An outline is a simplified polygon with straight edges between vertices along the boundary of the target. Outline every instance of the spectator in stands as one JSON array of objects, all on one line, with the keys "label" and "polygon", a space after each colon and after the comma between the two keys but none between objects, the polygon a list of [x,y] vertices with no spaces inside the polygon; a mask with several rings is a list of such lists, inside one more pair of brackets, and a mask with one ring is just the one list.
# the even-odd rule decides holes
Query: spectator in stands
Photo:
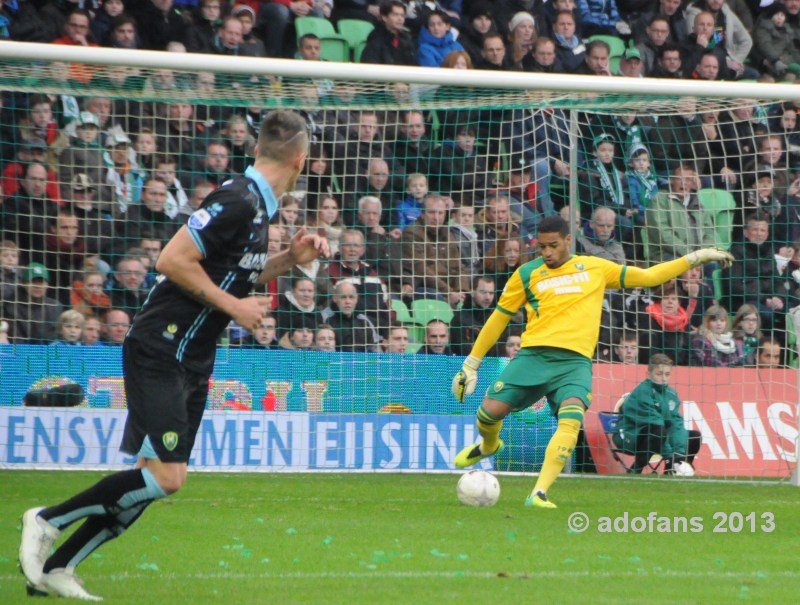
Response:
[{"label": "spectator in stands", "polygon": [[[712,30],[708,44],[702,44],[702,39],[697,41],[707,48],[722,49],[725,55],[720,58],[720,69],[729,70],[733,77],[737,79],[744,77],[747,70],[747,77],[757,77],[758,71],[746,68],[745,63],[753,46],[752,38],[740,19],[730,8],[724,0],[699,0],[687,6],[684,14],[687,22],[694,22],[695,16],[703,12],[708,12],[712,17],[713,21]],[[700,37],[705,36],[705,30],[701,30]]]},{"label": "spectator in stands", "polygon": [[423,209],[424,200],[428,193],[428,180],[425,174],[417,173],[412,173],[407,176],[406,181],[406,191],[407,195],[398,205],[396,219],[396,224],[401,230],[414,223],[422,213]]},{"label": "spectator in stands", "polygon": [[320,324],[317,328],[314,335],[314,348],[319,351],[333,352],[337,351],[337,347],[336,332],[333,327],[328,324]]},{"label": "spectator in stands", "polygon": [[110,29],[107,38],[100,39],[104,46],[109,46],[113,48],[134,49],[139,49],[141,44],[137,29],[137,24],[134,18],[129,15],[123,14],[113,18],[110,24]]},{"label": "spectator in stands", "polygon": [[451,239],[446,223],[447,207],[444,198],[436,194],[430,194],[426,197],[424,212],[418,220],[403,231],[401,239],[402,277],[402,292],[404,296],[436,297],[448,301],[453,307],[463,300],[464,293],[470,290],[468,278],[463,272],[458,244]]},{"label": "spectator in stands", "polygon": [[218,28],[222,23],[222,0],[200,0],[198,8],[191,15],[192,25],[187,29],[184,41],[187,52],[211,54],[215,52],[215,40]]},{"label": "spectator in stands", "polygon": [[476,200],[481,198],[485,192],[488,178],[487,158],[476,145],[478,131],[476,125],[472,123],[461,123],[453,125],[452,134],[447,136],[440,148],[440,156],[432,167],[433,173],[430,188],[436,191],[448,192],[452,196],[462,201],[466,199]]},{"label": "spectator in stands", "polygon": [[165,51],[169,43],[175,41],[181,42],[186,39],[187,25],[181,14],[173,5],[173,0],[144,0],[135,5],[131,12],[138,23],[148,24],[140,30],[142,49]]},{"label": "spectator in stands", "polygon": [[389,327],[389,335],[383,342],[383,351],[387,353],[398,353],[402,354],[406,353],[409,343],[409,339],[408,328],[403,325],[394,324]]},{"label": "spectator in stands", "polygon": [[134,256],[123,256],[116,264],[112,285],[109,289],[110,298],[113,307],[127,312],[130,317],[134,316],[144,303],[148,292],[145,286],[147,270],[141,259]]},{"label": "spectator in stands", "polygon": [[475,207],[465,202],[455,207],[451,210],[451,218],[449,222],[451,239],[458,243],[465,274],[471,276],[475,274],[481,269],[483,256],[479,246],[478,235],[475,229]]},{"label": "spectator in stands", "polygon": [[239,20],[242,25],[242,41],[240,45],[241,54],[245,56],[251,56],[266,57],[266,48],[263,41],[255,35],[254,28],[256,20],[256,14],[254,8],[246,4],[238,4],[231,10],[231,15]]},{"label": "spectator in stands", "polygon": [[367,314],[359,310],[359,296],[356,286],[349,281],[341,280],[334,286],[330,303],[328,307],[322,310],[321,315],[323,322],[333,327],[336,335],[337,350],[345,352],[377,352],[381,339],[376,327]]},{"label": "spectator in stands", "polygon": [[384,0],[380,6],[380,21],[369,35],[364,49],[361,56],[361,62],[394,65],[417,65],[416,56],[417,52],[416,43],[404,25],[407,13],[406,5],[399,0]]},{"label": "spectator in stands", "polygon": [[187,182],[191,188],[199,181],[206,181],[218,186],[233,177],[230,167],[230,151],[227,144],[222,140],[210,140],[206,145],[204,154],[196,166],[181,178],[182,182]]},{"label": "spectator in stands", "polygon": [[468,355],[481,329],[494,310],[495,293],[496,289],[494,279],[490,276],[478,275],[473,278],[473,287],[470,293],[466,295],[461,308],[457,310],[450,325],[451,343],[455,355]]},{"label": "spectator in stands", "polygon": [[774,192],[781,201],[786,200],[786,195],[795,196],[800,192],[800,182],[792,183],[793,178],[791,177],[784,146],[784,138],[776,134],[767,134],[757,139],[757,156],[751,160],[742,162],[742,170],[744,179],[750,181],[757,173],[771,175]]},{"label": "spectator in stands", "polygon": [[[6,21],[5,30],[0,37],[16,41],[48,43],[58,36],[61,30],[57,25],[51,33],[40,16],[34,3],[23,0],[15,2],[4,2],[0,8],[0,14]],[[63,14],[60,20],[63,24]]]},{"label": "spectator in stands", "polygon": [[770,225],[769,216],[762,212],[755,212],[747,216],[743,240],[734,242],[730,249],[735,261],[728,273],[729,300],[732,308],[737,308],[746,303],[757,307],[761,316],[762,322],[766,329],[770,330],[779,325],[783,325],[783,317],[789,305],[785,290],[779,285],[780,276],[776,263],[775,254],[792,259],[793,249],[784,246],[778,247],[770,237]]},{"label": "spectator in stands", "polygon": [[278,327],[278,337],[282,342],[287,334],[298,327],[304,327],[313,330],[322,320],[316,306],[316,288],[315,281],[306,277],[299,277],[294,280],[291,290],[280,293],[276,315]]},{"label": "spectator in stands", "polygon": [[747,364],[747,358],[741,342],[737,341],[732,334],[729,315],[726,309],[717,305],[708,309],[704,316],[703,323],[692,343],[692,364],[708,367],[722,367],[741,366]]},{"label": "spectator in stands", "polygon": [[769,368],[782,367],[782,345],[776,338],[764,338],[759,345],[756,361],[756,365],[760,368]]},{"label": "spectator in stands", "polygon": [[[218,26],[216,35],[214,39],[214,53],[221,55],[236,56],[248,56],[244,53],[254,50],[252,46],[243,47],[244,33],[243,23],[235,16],[230,15],[223,18],[221,25]],[[234,86],[238,86],[245,82],[252,81],[247,77],[236,77],[226,76],[226,80],[234,82]]]},{"label": "spectator in stands", "polygon": [[[77,8],[68,13],[63,29],[63,35],[53,40],[51,44],[72,46],[95,47],[100,47],[92,38],[90,29],[91,15],[88,11]],[[94,68],[83,64],[71,63],[68,67],[68,79],[79,84],[88,84],[92,77]]]},{"label": "spectator in stands", "polygon": [[669,181],[669,190],[658,193],[652,201],[645,214],[650,262],[662,262],[666,260],[683,256],[694,250],[717,245],[712,213],[705,211],[700,205],[695,193],[698,187],[697,173],[690,166],[682,164],[672,172]]},{"label": "spectator in stands", "polygon": [[479,253],[486,253],[496,241],[520,238],[520,216],[510,210],[509,200],[506,196],[499,194],[494,194],[485,200],[485,205],[477,214],[475,218],[475,228],[478,238]]},{"label": "spectator in stands", "polygon": [[504,344],[504,354],[509,360],[515,358],[521,348],[521,333],[519,329],[510,329]]},{"label": "spectator in stands", "polygon": [[681,55],[680,48],[676,45],[670,42],[666,42],[660,47],[656,57],[656,62],[651,73],[645,75],[656,78],[667,78],[682,79],[687,77],[684,72]]},{"label": "spectator in stands", "polygon": [[163,153],[171,155],[179,161],[178,169],[185,171],[192,171],[196,165],[197,159],[205,155],[206,150],[205,146],[209,135],[205,126],[195,120],[193,104],[176,102],[167,104],[166,117],[157,119],[155,131],[158,138],[158,148]]},{"label": "spectator in stands", "polygon": [[72,179],[67,197],[66,208],[79,219],[79,237],[84,241],[87,254],[96,254],[105,255],[110,252],[113,243],[114,231],[114,223],[109,214],[102,213],[94,202],[96,189],[89,176],[83,173],[77,173]]},{"label": "spectator in stands", "polygon": [[58,300],[63,306],[68,306],[73,280],[83,266],[87,255],[85,243],[80,237],[79,218],[67,210],[61,209],[58,214],[54,223],[49,226],[44,249],[32,252],[32,257],[48,268],[50,275],[50,296]]},{"label": "spectator in stands", "polygon": [[486,0],[476,0],[470,4],[467,17],[459,28],[459,33],[458,40],[469,55],[472,61],[473,65],[477,65],[482,59],[482,48],[485,35],[496,32],[492,10],[492,5]]},{"label": "spectator in stands", "polygon": [[750,57],[754,65],[770,73],[779,79],[785,76],[791,65],[800,62],[800,49],[797,45],[797,39],[798,33],[793,26],[787,23],[787,13],[786,8],[783,4],[775,2],[764,9],[759,16],[753,31],[754,47]]},{"label": "spectator in stands", "polygon": [[296,18],[301,17],[317,17],[324,18],[322,11],[313,4],[312,0],[273,0],[261,5],[255,28],[263,40],[268,57],[292,57],[295,50],[295,42],[293,38],[294,29],[293,25]]},{"label": "spectator in stands", "polygon": [[301,191],[307,191],[305,200],[307,210],[313,210],[318,208],[322,197],[328,196],[334,193],[334,188],[330,169],[331,163],[327,154],[322,144],[318,142],[312,142],[309,146],[309,152],[304,174],[299,177],[296,188]]},{"label": "spectator in stands", "polygon": [[140,169],[136,160],[136,155],[131,146],[131,141],[128,136],[118,125],[108,132],[106,139],[106,145],[107,151],[102,155],[107,168],[105,183],[114,209],[115,214],[123,214],[128,207],[139,202],[141,197],[141,190],[147,173]]},{"label": "spectator in stands", "polygon": [[149,172],[155,170],[155,159],[158,151],[158,147],[155,135],[151,129],[147,128],[141,128],[134,136],[134,151],[136,152],[137,160],[141,168]]},{"label": "spectator in stands", "polygon": [[111,300],[104,290],[105,277],[102,272],[91,269],[84,269],[81,274],[77,274],[70,293],[70,307],[86,316],[100,316],[111,307]]},{"label": "spectator in stands", "polygon": [[[177,219],[183,208],[189,214],[199,207],[199,203],[189,211],[185,208],[192,205],[182,182],[178,177],[177,168],[177,161],[172,155],[158,154],[154,161],[154,168],[151,175],[165,184],[167,189],[167,198],[164,208],[165,213],[172,219]],[[201,184],[206,183],[206,189],[214,190],[217,186],[207,181],[198,181],[192,191],[202,190]],[[200,203],[209,190],[199,199]]]},{"label": "spectator in stands", "polygon": [[532,72],[543,73],[560,73],[564,71],[557,58],[555,42],[549,38],[539,37],[534,44],[531,54],[524,57],[522,65],[523,70]]},{"label": "spectator in stands", "polygon": [[636,456],[629,473],[640,474],[653,455],[658,455],[665,459],[665,475],[678,471],[682,474],[694,474],[692,463],[701,446],[702,437],[699,431],[685,429],[685,422],[679,410],[681,400],[676,391],[669,386],[672,369],[672,360],[668,355],[656,354],[649,361],[647,378],[625,397],[624,403],[620,409],[620,415],[613,438],[615,445],[624,452]]},{"label": "spectator in stands", "polygon": [[615,162],[617,143],[609,133],[600,133],[593,138],[593,156],[590,160],[587,167],[579,172],[579,197],[583,203],[582,208],[583,218],[589,220],[594,209],[601,206],[609,207],[617,211],[617,223],[621,241],[630,242],[633,221],[631,220],[632,210],[625,186],[625,174],[616,166]]},{"label": "spectator in stands", "polygon": [[15,195],[24,176],[28,165],[33,162],[42,164],[46,166],[48,175],[46,193],[49,198],[57,202],[62,200],[57,173],[50,168],[45,165],[46,154],[48,147],[44,140],[37,138],[32,138],[18,144],[16,160],[5,165],[2,172],[2,179],[0,186],[3,196],[8,197]]},{"label": "spectator in stands", "polygon": [[342,19],[358,19],[368,21],[376,26],[380,21],[380,3],[375,0],[339,0],[332,2],[333,6],[330,12],[324,16],[329,18],[335,23]]},{"label": "spectator in stands", "polygon": [[626,37],[631,35],[631,26],[621,19],[615,0],[604,2],[600,0],[577,0],[577,5],[583,29],[582,34],[587,38],[594,35],[605,35]]},{"label": "spectator in stands", "polygon": [[484,255],[483,266],[485,274],[494,276],[498,300],[508,280],[519,267],[530,260],[531,256],[525,241],[521,238],[513,238],[509,239],[497,239]]},{"label": "spectator in stands", "polygon": [[107,345],[116,346],[122,346],[130,326],[131,316],[125,310],[112,308],[105,313],[102,318],[103,322],[101,326],[101,342]]},{"label": "spectator in stands", "polygon": [[342,210],[343,222],[347,225],[352,225],[354,221],[353,216],[357,209],[357,201],[365,196],[379,197],[385,208],[394,208],[396,204],[393,184],[390,178],[391,174],[389,163],[378,156],[370,160],[366,172],[356,180],[355,188],[345,188],[354,192],[350,202],[344,204]]},{"label": "spectator in stands", "polygon": [[[73,121],[64,129],[68,137],[69,146],[64,149],[59,156],[59,181],[62,185],[70,183],[73,177],[79,173],[87,174],[95,185],[105,182],[105,164],[102,156],[103,152],[100,139],[100,121],[94,113],[84,111],[79,114],[77,119]],[[107,196],[102,191],[98,191],[97,200],[105,204]],[[66,193],[62,189],[62,194]]]},{"label": "spectator in stands", "polygon": [[19,249],[16,243],[10,240],[0,240],[0,318],[2,314],[3,305],[8,301],[14,301],[17,289],[22,286],[22,270],[19,265],[20,259]]},{"label": "spectator in stands", "polygon": [[454,355],[449,345],[450,340],[448,324],[441,320],[433,319],[426,324],[425,329],[425,343],[417,352],[423,354]]},{"label": "spectator in stands", "polygon": [[187,204],[180,207],[178,215],[176,218],[181,224],[185,224],[192,213],[198,209],[209,193],[217,189],[213,184],[206,182],[198,182],[191,191]]},{"label": "spectator in stands", "polygon": [[651,12],[644,13],[632,28],[634,37],[637,44],[641,43],[647,35],[647,27],[653,17],[658,16],[665,18],[669,26],[669,33],[668,40],[674,44],[680,44],[687,38],[690,28],[687,26],[681,4],[681,0],[659,0],[658,6],[654,8]]},{"label": "spectator in stands", "polygon": [[397,164],[401,165],[405,174],[419,173],[425,175],[430,174],[430,164],[432,149],[430,141],[427,137],[425,122],[423,112],[416,110],[410,110],[403,113],[398,128],[399,133],[396,141],[390,144],[392,156]]},{"label": "spectator in stands", "polygon": [[303,213],[297,198],[290,194],[286,193],[281,198],[279,202],[279,213],[277,219],[277,223],[283,228],[287,238],[291,239],[297,231],[305,222]]},{"label": "spectator in stands", "polygon": [[619,264],[625,264],[626,260],[625,252],[622,245],[614,239],[616,223],[616,213],[613,209],[601,206],[596,208],[592,213],[592,217],[589,223],[588,228],[584,230],[584,234],[576,238],[577,248],[577,253],[603,258]]},{"label": "spectator in stands", "polygon": [[308,222],[308,226],[313,229],[316,229],[319,234],[328,240],[331,255],[335,255],[339,250],[339,246],[342,235],[345,228],[340,216],[339,205],[337,199],[331,195],[322,196],[320,206],[312,214],[312,218]]},{"label": "spectator in stands", "polygon": [[474,64],[477,69],[484,69],[505,71],[511,69],[510,58],[507,59],[507,54],[503,36],[498,33],[490,33],[484,36],[481,53],[481,60]]},{"label": "spectator in stands", "polygon": [[44,152],[57,141],[59,133],[53,110],[53,102],[48,95],[35,93],[28,98],[28,110],[21,117],[16,127],[15,139],[18,145],[35,141],[45,141]]},{"label": "spectator in stands", "polygon": [[760,343],[764,337],[761,327],[761,319],[758,310],[755,306],[748,304],[744,304],[739,307],[732,321],[732,332],[734,337],[741,345],[744,353],[748,359],[746,365],[751,365],[755,362]]},{"label": "spectator in stands", "polygon": [[425,21],[420,30],[419,35],[417,54],[417,62],[419,66],[439,67],[445,57],[452,51],[464,51],[464,47],[456,40],[451,31],[450,18],[444,11],[435,9],[426,14]]},{"label": "spectator in stands", "polygon": [[58,214],[59,207],[57,203],[47,197],[48,174],[44,165],[35,162],[28,165],[23,179],[16,194],[0,204],[0,231],[5,239],[12,239],[18,244],[23,259],[28,261],[33,252],[43,250],[45,237],[48,232],[48,227]]},{"label": "spectator in stands", "polygon": [[95,346],[102,345],[101,338],[102,323],[98,317],[91,315],[85,317],[84,326],[82,333],[81,344],[85,346]]},{"label": "spectator in stands", "polygon": [[82,334],[86,320],[82,314],[72,309],[69,309],[62,312],[58,319],[57,325],[56,338],[51,344],[54,345],[80,345],[82,341]]},{"label": "spectator in stands", "polygon": [[[714,15],[707,11],[694,12],[690,21],[693,25],[691,33],[681,46],[682,62],[686,73],[692,77],[706,80],[729,79],[726,61],[726,53],[723,45],[717,45],[715,38],[715,26]],[[711,55],[717,60],[713,61],[707,57]]]},{"label": "spectator in stands", "polygon": [[641,335],[651,355],[658,352],[665,353],[675,359],[676,365],[687,365],[689,361],[689,354],[691,347],[689,332],[691,319],[696,309],[696,299],[690,299],[688,307],[682,308],[678,294],[673,284],[665,284],[657,289],[652,295],[653,303],[647,306],[645,310],[649,316],[649,323],[647,331]]},{"label": "spectator in stands", "polygon": [[381,200],[374,196],[364,196],[358,200],[358,215],[354,227],[365,235],[365,252],[362,258],[364,262],[370,265],[387,285],[391,287],[391,281],[397,273],[394,267],[400,260],[395,249],[395,242],[400,236],[399,229],[390,230],[381,225],[382,205]]},{"label": "spectator in stands", "polygon": [[626,172],[626,179],[630,208],[626,211],[634,224],[641,227],[644,223],[644,216],[646,209],[658,191],[658,179],[651,167],[650,155],[647,147],[641,144],[632,145],[628,154],[628,162],[629,168]]},{"label": "spectator in stands", "polygon": [[576,32],[576,18],[572,12],[561,10],[556,14],[553,29],[554,40],[556,45],[556,59],[565,73],[577,73],[585,63],[586,48]]},{"label": "spectator in stands", "polygon": [[639,365],[639,352],[640,348],[638,339],[635,333],[622,330],[618,332],[619,336],[613,348],[614,356],[614,362],[621,363],[627,365]]},{"label": "spectator in stands", "polygon": [[271,313],[267,313],[261,321],[259,325],[254,331],[243,336],[237,345],[243,348],[266,349],[278,349],[278,343],[276,338],[277,328],[277,323],[276,319]]},{"label": "spectator in stands", "polygon": [[509,58],[509,62],[515,70],[519,70],[523,69],[525,60],[530,54],[538,37],[533,16],[528,11],[521,11],[514,14],[510,20],[508,26],[508,38],[507,55]]},{"label": "spectator in stands", "polygon": [[91,30],[93,38],[105,46],[108,45],[109,34],[111,30],[111,23],[113,19],[123,14],[125,9],[123,0],[105,0],[95,13],[91,23]]},{"label": "spectator in stands", "polygon": [[348,229],[343,232],[339,252],[321,270],[317,280],[320,296],[327,297],[331,295],[339,283],[344,281],[353,284],[359,296],[357,309],[367,315],[373,325],[384,334],[390,318],[388,290],[386,285],[371,266],[363,260],[366,249],[364,235],[360,230]]},{"label": "spectator in stands", "polygon": [[48,270],[44,265],[37,263],[31,263],[24,272],[22,282],[22,287],[18,289],[14,300],[5,303],[2,314],[10,324],[9,337],[12,343],[19,344],[46,344],[56,338],[58,318],[64,309],[57,300],[48,296],[48,284],[50,277]]},{"label": "spectator in stands", "polygon": [[583,63],[576,68],[572,73],[587,75],[597,75],[608,76],[612,75],[610,71],[610,47],[605,41],[596,39],[587,44]]},{"label": "spectator in stands", "polygon": [[793,211],[792,198],[787,200],[786,191],[781,195],[775,190],[775,178],[770,170],[762,172],[744,174],[746,190],[742,192],[743,202],[741,211],[733,221],[737,224],[732,231],[736,237],[739,233],[739,225],[745,225],[746,216],[756,211],[764,212],[769,216],[773,231],[773,239],[777,242],[786,242],[791,240],[790,231],[796,231],[796,227],[790,223],[789,217]]},{"label": "spectator in stands", "polygon": [[245,170],[254,160],[254,154],[255,138],[246,119],[242,115],[234,114],[228,119],[222,132],[225,142],[229,148],[229,169],[232,174],[243,174]]},{"label": "spectator in stands", "polygon": [[643,77],[643,64],[641,60],[641,55],[638,49],[634,48],[627,48],[623,54],[619,59],[619,66],[618,75],[625,77]]},{"label": "spectator in stands", "polygon": [[165,210],[167,198],[167,185],[156,178],[149,178],[144,184],[141,197],[141,203],[129,208],[122,219],[118,223],[116,230],[117,234],[124,237],[129,241],[141,239],[142,233],[146,231],[154,237],[164,242],[168,241],[177,231],[181,224],[169,217]]},{"label": "spectator in stands", "polygon": [[654,15],[647,24],[645,29],[646,37],[636,45],[636,49],[639,51],[642,62],[642,69],[645,76],[652,76],[657,65],[656,61],[661,49],[668,40],[670,32],[668,19],[661,15]]},{"label": "spectator in stands", "polygon": [[314,339],[316,327],[309,324],[307,319],[301,319],[298,324],[291,328],[280,338],[279,343],[280,348],[290,350],[312,350],[314,347]]},{"label": "spectator in stands", "polygon": [[580,19],[575,0],[555,0],[544,4],[537,9],[533,9],[532,12],[536,19],[536,27],[539,34],[546,37],[555,38],[555,22],[559,13],[566,11],[573,15],[575,21],[576,27],[575,35],[582,39],[582,34],[580,26]]},{"label": "spectator in stands", "polygon": [[692,152],[695,159],[694,163],[701,176],[701,182],[703,186],[730,190],[739,183],[736,157],[741,153],[736,137],[729,124],[720,123],[719,111],[707,111],[700,115],[702,129],[697,131],[697,135],[694,139]]}]

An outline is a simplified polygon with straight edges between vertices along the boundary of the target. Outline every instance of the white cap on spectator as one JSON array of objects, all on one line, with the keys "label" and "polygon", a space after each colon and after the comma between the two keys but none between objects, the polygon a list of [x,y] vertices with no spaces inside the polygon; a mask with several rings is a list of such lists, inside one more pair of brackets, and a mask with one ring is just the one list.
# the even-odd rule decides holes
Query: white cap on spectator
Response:
[{"label": "white cap on spectator", "polygon": [[522,11],[515,13],[509,23],[509,31],[513,31],[522,23],[527,21],[528,22],[535,27],[535,21],[533,16],[527,12]]}]

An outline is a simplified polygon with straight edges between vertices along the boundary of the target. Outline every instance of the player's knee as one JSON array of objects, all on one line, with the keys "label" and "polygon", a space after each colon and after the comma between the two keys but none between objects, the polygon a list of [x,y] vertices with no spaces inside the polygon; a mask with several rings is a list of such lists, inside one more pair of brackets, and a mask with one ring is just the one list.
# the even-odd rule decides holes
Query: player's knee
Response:
[{"label": "player's knee", "polygon": [[187,478],[187,470],[185,465],[173,465],[161,465],[156,468],[150,468],[150,470],[162,490],[168,495],[172,494],[180,490],[185,483]]}]

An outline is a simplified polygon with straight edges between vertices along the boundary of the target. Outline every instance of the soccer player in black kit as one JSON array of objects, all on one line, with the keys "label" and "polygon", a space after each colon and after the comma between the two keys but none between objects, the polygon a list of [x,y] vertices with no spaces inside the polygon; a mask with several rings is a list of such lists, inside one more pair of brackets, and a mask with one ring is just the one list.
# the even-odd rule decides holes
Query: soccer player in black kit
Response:
[{"label": "soccer player in black kit", "polygon": [[[262,122],[252,167],[211,193],[161,252],[156,267],[160,274],[142,309],[135,317],[122,350],[128,413],[121,450],[138,457],[135,469],[110,474],[90,488],[55,506],[32,508],[23,514],[19,560],[31,594],[47,594],[96,601],[103,599],[87,592],[73,570],[101,544],[119,536],[136,521],[150,503],[178,491],[186,481],[188,461],[204,410],[218,338],[231,319],[251,330],[257,327],[266,310],[267,298],[249,295],[254,285],[269,281],[295,266],[329,254],[326,240],[301,230],[292,238],[289,250],[267,257],[268,222],[278,209],[278,198],[293,185],[304,166],[309,144],[305,121],[295,112],[280,110],[269,113]],[[83,524],[50,556],[51,549],[64,529],[83,518]]]}]

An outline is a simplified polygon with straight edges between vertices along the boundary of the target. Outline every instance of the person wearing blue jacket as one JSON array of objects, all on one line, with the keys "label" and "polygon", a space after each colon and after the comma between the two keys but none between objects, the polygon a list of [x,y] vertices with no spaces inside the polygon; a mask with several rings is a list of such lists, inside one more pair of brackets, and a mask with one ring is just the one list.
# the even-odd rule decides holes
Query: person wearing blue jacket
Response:
[{"label": "person wearing blue jacket", "polygon": [[463,46],[455,39],[451,30],[450,19],[447,14],[439,10],[432,10],[428,16],[424,25],[419,31],[419,45],[417,55],[417,61],[420,66],[439,67],[443,59],[452,51],[464,51]]}]

